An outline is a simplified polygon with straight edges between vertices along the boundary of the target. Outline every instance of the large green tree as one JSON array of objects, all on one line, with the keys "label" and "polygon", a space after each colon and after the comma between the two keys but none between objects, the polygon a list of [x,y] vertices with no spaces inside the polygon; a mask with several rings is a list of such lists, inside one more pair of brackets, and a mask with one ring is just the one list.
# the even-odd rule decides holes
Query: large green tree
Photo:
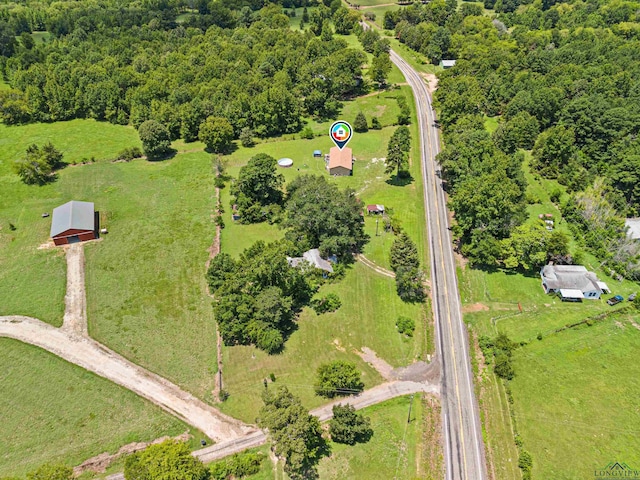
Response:
[{"label": "large green tree", "polygon": [[409,166],[408,157],[411,146],[410,130],[405,126],[400,126],[393,133],[388,143],[386,162],[386,173],[396,172],[396,177],[400,177],[402,172],[408,172]]},{"label": "large green tree", "polygon": [[34,144],[30,145],[27,149],[24,157],[14,162],[14,169],[24,183],[31,185],[43,185],[55,179],[55,170],[62,168],[66,165],[63,161],[63,154],[55,148],[51,142],[48,142],[41,147]]},{"label": "large green tree", "polygon": [[170,149],[170,143],[171,143],[169,131],[164,125],[154,120],[147,120],[140,125],[138,129],[139,136],[142,143],[144,153],[149,159],[154,159],[166,154]]},{"label": "large green tree", "polygon": [[270,205],[278,205],[282,203],[283,196],[282,187],[284,183],[284,175],[277,173],[277,163],[276,159],[266,154],[262,153],[251,158],[247,164],[241,168],[237,181],[232,186],[231,192],[234,197],[234,202],[237,206],[240,214],[242,223],[253,223],[265,220],[269,216],[265,208]]},{"label": "large green tree", "polygon": [[364,232],[362,213],[363,204],[351,189],[340,190],[337,186],[327,181],[325,177],[304,175],[298,177],[287,185],[287,193],[285,203],[285,216],[281,226],[286,229],[286,237],[302,251],[318,247],[323,255],[334,255],[345,261],[350,261],[353,253],[358,253],[369,238]]},{"label": "large green tree", "polygon": [[338,360],[332,362],[323,364],[318,367],[316,381],[314,386],[316,394],[329,398],[337,396],[347,396],[363,391],[364,385],[360,377],[360,373],[354,363]]},{"label": "large green tree", "polygon": [[146,449],[128,456],[125,461],[124,474],[126,480],[170,480],[174,479],[187,480],[207,480],[211,477],[209,470],[197,459],[191,455],[191,451],[186,443],[168,440],[161,443],[147,447]]},{"label": "large green tree", "polygon": [[206,144],[208,149],[214,153],[224,153],[228,151],[231,146],[234,135],[232,126],[226,118],[210,116],[200,125],[198,135],[199,140]]},{"label": "large green tree", "polygon": [[285,459],[285,469],[291,480],[299,480],[311,478],[316,478],[316,465],[326,448],[326,444],[322,436],[322,431],[319,420],[308,412],[297,397],[290,393],[286,387],[279,387],[277,391],[265,390],[263,397],[264,405],[259,412],[258,425],[262,428],[268,429],[269,436],[272,442],[275,454]]},{"label": "large green tree", "polygon": [[352,405],[346,404],[338,404],[333,406],[333,417],[329,423],[329,431],[332,441],[349,445],[353,445],[357,442],[365,442],[369,440],[373,434],[369,417],[366,417],[361,414],[356,413],[355,409]]},{"label": "large green tree", "polygon": [[301,271],[290,267],[287,260],[287,253],[292,247],[285,242],[266,244],[260,240],[243,252],[237,262],[223,254],[218,255],[211,264],[207,276],[211,288],[215,295],[214,311],[221,335],[226,345],[244,344],[252,344],[269,353],[277,353],[283,348],[285,339],[294,329],[295,316],[303,306],[308,304],[313,293],[313,289]]},{"label": "large green tree", "polygon": [[534,161],[532,166],[536,169],[544,176],[548,178],[555,178],[564,168],[568,166],[570,160],[575,151],[575,140],[573,130],[562,125],[551,128],[540,134],[535,144],[532,152]]}]

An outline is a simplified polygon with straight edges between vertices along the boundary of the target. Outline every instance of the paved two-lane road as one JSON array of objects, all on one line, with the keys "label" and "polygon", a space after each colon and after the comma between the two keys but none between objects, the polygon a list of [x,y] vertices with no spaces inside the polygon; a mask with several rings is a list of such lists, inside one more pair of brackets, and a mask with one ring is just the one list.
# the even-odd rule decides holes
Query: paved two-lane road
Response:
[{"label": "paved two-lane road", "polygon": [[482,480],[487,477],[478,408],[475,397],[468,348],[468,338],[462,317],[451,238],[449,233],[446,203],[438,166],[434,158],[439,151],[438,131],[434,124],[435,120],[426,86],[419,74],[395,52],[391,51],[391,59],[403,73],[414,93],[418,118],[426,220],[427,220],[431,262],[431,288],[436,325],[438,359],[442,365],[442,402],[446,479],[465,480]]}]

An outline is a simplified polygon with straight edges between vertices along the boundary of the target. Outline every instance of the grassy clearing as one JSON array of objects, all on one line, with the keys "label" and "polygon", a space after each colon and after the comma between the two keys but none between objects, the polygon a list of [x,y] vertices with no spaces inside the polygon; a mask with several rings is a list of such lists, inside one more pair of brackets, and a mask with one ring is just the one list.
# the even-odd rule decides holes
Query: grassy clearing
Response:
[{"label": "grassy clearing", "polygon": [[493,117],[489,117],[485,116],[484,123],[484,128],[491,134],[498,128],[499,122],[499,117],[497,116]]},{"label": "grassy clearing", "polygon": [[35,31],[31,34],[36,44],[40,43],[44,43],[50,41],[52,37],[51,33],[46,31]]},{"label": "grassy clearing", "polygon": [[[28,145],[34,143],[42,144],[50,139],[65,155],[65,160],[70,161],[93,156],[97,159],[113,158],[122,147],[139,144],[135,130],[129,128],[87,120],[75,120],[51,124],[37,124],[9,127],[0,124],[0,299],[0,315],[21,314],[32,316],[57,326],[61,324],[64,307],[65,271],[66,265],[61,250],[38,250],[38,246],[46,242],[49,238],[50,218],[41,218],[42,212],[51,212],[53,208],[72,198],[89,200],[77,190],[88,181],[86,176],[77,174],[92,166],[70,167],[61,172],[59,181],[43,187],[23,185],[12,169],[12,162],[23,154]],[[16,229],[12,231],[9,224],[13,224]]]},{"label": "grassy clearing", "polygon": [[204,267],[215,231],[212,220],[214,192],[209,155],[201,153],[180,155],[165,162],[136,161],[129,163],[101,164],[85,167],[87,172],[74,169],[78,176],[70,179],[70,183],[81,186],[82,198],[93,198],[109,231],[103,241],[86,247],[86,274],[89,329],[92,336],[139,364],[177,383],[205,399],[210,396],[215,368],[215,326],[204,279]]},{"label": "grassy clearing", "polygon": [[361,410],[365,415],[370,417],[374,434],[369,442],[352,446],[331,443],[332,455],[320,461],[319,467],[320,479],[348,479],[401,478],[406,479],[415,478],[417,474],[419,455],[417,446],[421,440],[423,408],[419,395],[412,399],[411,422],[407,424],[407,419],[411,397],[401,397]]},{"label": "grassy clearing", "polygon": [[[640,344],[640,332],[629,323],[630,317],[624,316],[615,319],[608,319],[591,327],[571,330],[532,343],[525,348],[516,351],[514,364],[516,376],[512,383],[516,416],[525,447],[532,453],[534,461],[533,477],[537,478],[570,479],[590,477],[595,469],[603,467],[613,460],[624,461],[633,466],[640,463],[640,414],[637,408],[637,399],[640,392],[640,368],[635,360]],[[640,316],[635,314],[636,323]]]},{"label": "grassy clearing", "polygon": [[0,338],[0,384],[0,401],[3,406],[3,420],[0,427],[0,475],[21,475],[45,462],[62,462],[72,466],[105,451],[114,452],[124,444],[136,441],[149,441],[163,435],[177,435],[190,429],[185,424],[127,390],[68,363],[45,351],[10,339]]}]

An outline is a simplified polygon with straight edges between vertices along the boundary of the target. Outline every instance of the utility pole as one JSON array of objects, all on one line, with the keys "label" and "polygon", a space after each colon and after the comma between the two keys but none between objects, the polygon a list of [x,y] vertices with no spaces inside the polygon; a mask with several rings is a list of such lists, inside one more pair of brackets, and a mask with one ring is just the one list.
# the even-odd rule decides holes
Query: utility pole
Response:
[{"label": "utility pole", "polygon": [[378,229],[379,219],[376,219],[376,236],[378,236]]},{"label": "utility pole", "polygon": [[409,411],[408,416],[407,423],[410,423],[411,417],[411,412],[413,400],[415,394],[412,394],[410,401]]}]

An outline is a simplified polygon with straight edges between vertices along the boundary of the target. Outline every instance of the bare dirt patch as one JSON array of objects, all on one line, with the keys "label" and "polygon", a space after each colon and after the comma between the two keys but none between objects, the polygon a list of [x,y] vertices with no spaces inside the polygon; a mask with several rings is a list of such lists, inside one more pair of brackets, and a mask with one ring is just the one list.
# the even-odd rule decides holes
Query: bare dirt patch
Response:
[{"label": "bare dirt patch", "polygon": [[[131,454],[145,449],[151,445],[161,443],[172,437],[164,436],[149,442],[134,442],[123,446],[114,454],[110,454],[105,452],[89,459],[74,468],[74,475],[78,476],[84,472],[103,473],[110,465],[113,462],[122,456]],[[180,441],[187,441],[193,436],[186,432],[172,439]]]},{"label": "bare dirt patch", "polygon": [[438,86],[438,79],[436,75],[435,74],[427,73],[422,73],[423,78],[427,81],[427,88],[429,92],[429,95],[432,96]]},{"label": "bare dirt patch", "polygon": [[67,282],[65,298],[65,309],[63,321],[62,330],[81,335],[86,336],[87,332],[86,298],[85,289],[85,261],[83,243],[76,243],[65,248],[67,263]]},{"label": "bare dirt patch", "polygon": [[372,350],[367,347],[362,347],[361,351],[353,351],[362,358],[366,362],[370,365],[386,380],[392,380],[392,375],[393,367],[384,360],[378,357],[375,351]]},{"label": "bare dirt patch", "polygon": [[482,311],[488,311],[489,307],[481,303],[475,303],[470,305],[466,305],[462,307],[462,312],[465,313],[472,313]]},{"label": "bare dirt patch", "polygon": [[345,352],[346,352],[346,349],[341,345],[340,340],[336,338],[337,339],[334,339],[332,343],[338,351]]},{"label": "bare dirt patch", "polygon": [[633,327],[639,330],[640,330],[640,324],[636,323],[633,319],[629,319],[629,321]]}]

